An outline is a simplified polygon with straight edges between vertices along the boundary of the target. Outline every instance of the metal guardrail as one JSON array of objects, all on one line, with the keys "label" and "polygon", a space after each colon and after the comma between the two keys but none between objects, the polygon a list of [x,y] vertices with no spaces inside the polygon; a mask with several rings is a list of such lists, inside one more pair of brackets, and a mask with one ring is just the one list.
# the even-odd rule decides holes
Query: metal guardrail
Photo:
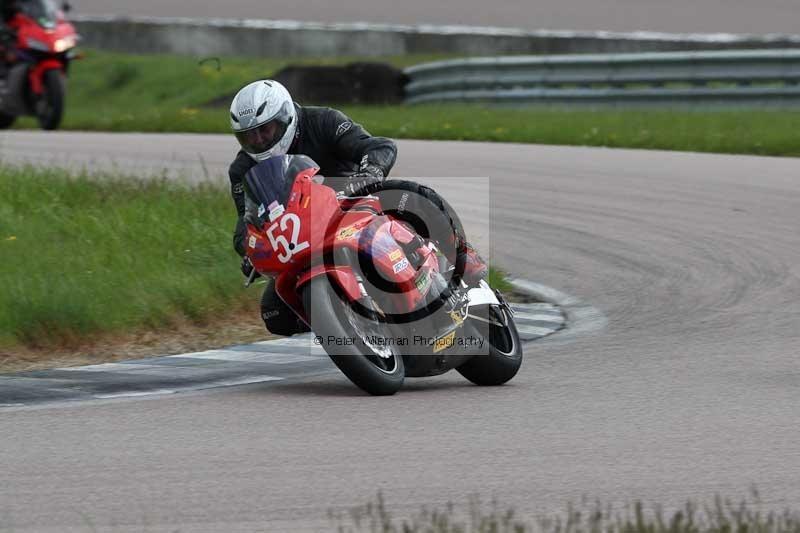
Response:
[{"label": "metal guardrail", "polygon": [[487,57],[429,63],[410,67],[405,71],[410,80],[406,88],[406,103],[473,101],[516,104],[531,103],[556,104],[635,105],[695,104],[733,106],[767,106],[800,105],[800,50],[758,50],[752,51],[684,52],[589,55]]}]

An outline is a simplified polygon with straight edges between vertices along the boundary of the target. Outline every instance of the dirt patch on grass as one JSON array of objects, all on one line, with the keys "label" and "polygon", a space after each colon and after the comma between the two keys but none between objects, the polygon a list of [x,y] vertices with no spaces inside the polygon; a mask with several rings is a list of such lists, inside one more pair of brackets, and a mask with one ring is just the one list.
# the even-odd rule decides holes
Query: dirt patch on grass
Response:
[{"label": "dirt patch on grass", "polygon": [[[98,364],[132,359],[181,354],[222,348],[277,338],[267,332],[259,316],[257,302],[248,302],[224,315],[197,322],[179,318],[172,320],[169,327],[158,329],[143,329],[122,334],[100,334],[79,338],[73,338],[63,344],[36,347],[22,346],[11,348],[0,347],[0,374],[64,367]],[[508,301],[514,303],[534,303],[539,301],[522,293],[511,291],[504,293]]]},{"label": "dirt patch on grass", "polygon": [[80,343],[66,346],[0,348],[0,373],[8,373],[62,367],[90,365],[131,359],[187,353],[221,348],[239,344],[246,344],[276,338],[269,335],[259,317],[257,307],[236,309],[228,314],[200,323],[177,319],[167,328],[156,330],[143,330],[122,334],[105,334],[86,338]]}]

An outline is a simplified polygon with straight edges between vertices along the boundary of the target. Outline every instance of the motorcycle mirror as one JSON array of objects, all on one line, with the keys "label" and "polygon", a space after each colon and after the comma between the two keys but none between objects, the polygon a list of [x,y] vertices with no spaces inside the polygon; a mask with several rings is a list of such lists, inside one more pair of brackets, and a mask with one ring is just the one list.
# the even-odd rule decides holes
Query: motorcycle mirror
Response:
[{"label": "motorcycle mirror", "polygon": [[70,12],[72,10],[72,6],[68,1],[64,1],[62,4],[62,10],[66,13]]}]

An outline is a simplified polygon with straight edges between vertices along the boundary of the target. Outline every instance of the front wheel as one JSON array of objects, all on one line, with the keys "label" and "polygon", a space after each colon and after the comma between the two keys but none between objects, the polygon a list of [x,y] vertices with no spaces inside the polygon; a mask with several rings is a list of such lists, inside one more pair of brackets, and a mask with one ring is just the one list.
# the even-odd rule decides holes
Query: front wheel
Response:
[{"label": "front wheel", "polygon": [[63,115],[66,86],[65,78],[63,72],[59,70],[54,69],[45,71],[43,77],[43,81],[44,91],[35,104],[36,115],[41,128],[45,130],[54,130],[58,128],[61,122]]},{"label": "front wheel", "polygon": [[507,308],[492,306],[490,316],[493,322],[505,323],[505,326],[489,324],[488,338],[489,354],[476,356],[457,368],[457,371],[474,384],[484,386],[497,386],[506,383],[516,375],[521,365],[523,356],[519,335],[510,312]]},{"label": "front wheel", "polygon": [[369,319],[356,312],[349,303],[340,298],[326,277],[322,276],[311,280],[303,291],[303,304],[318,342],[341,371],[356,385],[367,393],[378,396],[393,395],[403,386],[405,371],[402,356],[398,348],[387,343],[380,343],[380,339],[387,339],[385,325],[375,319]]}]

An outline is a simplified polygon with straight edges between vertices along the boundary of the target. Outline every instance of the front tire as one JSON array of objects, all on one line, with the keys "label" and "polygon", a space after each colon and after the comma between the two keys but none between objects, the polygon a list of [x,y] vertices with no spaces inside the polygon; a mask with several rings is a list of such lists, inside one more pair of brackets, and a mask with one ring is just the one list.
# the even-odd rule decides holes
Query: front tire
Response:
[{"label": "front tire", "polygon": [[[474,384],[482,386],[498,386],[506,383],[516,375],[521,366],[523,355],[519,335],[510,312],[503,306],[499,311],[504,313],[507,326],[503,327],[493,325],[489,326],[488,338],[489,354],[476,356],[456,369],[459,373]],[[500,319],[497,309],[492,309],[496,319]]]},{"label": "front tire", "polygon": [[395,347],[393,353],[387,357],[389,347],[375,347],[365,344],[366,335],[359,321],[369,324],[368,320],[352,310],[349,304],[341,299],[325,275],[311,280],[302,292],[304,308],[312,323],[312,328],[319,342],[339,369],[357,386],[369,394],[377,396],[393,395],[403,386],[405,371],[402,356]]},{"label": "front tire", "polygon": [[53,69],[45,71],[43,78],[44,92],[35,105],[36,115],[40,125],[43,130],[54,130],[58,128],[61,122],[63,116],[66,87],[65,77],[62,71]]}]

